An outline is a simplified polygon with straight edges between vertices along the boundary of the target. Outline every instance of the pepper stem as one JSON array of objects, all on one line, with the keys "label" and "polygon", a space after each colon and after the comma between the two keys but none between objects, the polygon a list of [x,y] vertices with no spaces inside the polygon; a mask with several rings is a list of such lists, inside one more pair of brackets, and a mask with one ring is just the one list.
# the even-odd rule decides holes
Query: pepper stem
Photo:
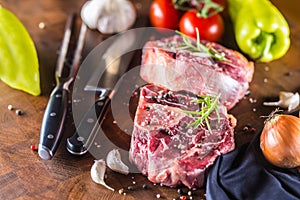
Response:
[{"label": "pepper stem", "polygon": [[274,40],[274,35],[268,33],[264,33],[263,31],[262,35],[263,41],[262,45],[263,49],[262,53],[259,58],[260,59],[266,57],[270,50],[273,42]]}]

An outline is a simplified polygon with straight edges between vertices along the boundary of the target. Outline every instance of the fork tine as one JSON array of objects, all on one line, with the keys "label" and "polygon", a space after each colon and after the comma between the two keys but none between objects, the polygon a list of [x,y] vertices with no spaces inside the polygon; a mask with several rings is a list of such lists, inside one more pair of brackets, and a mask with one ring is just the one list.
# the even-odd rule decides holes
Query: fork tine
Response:
[{"label": "fork tine", "polygon": [[[56,79],[60,78],[62,76],[63,70],[65,63],[68,51],[71,38],[72,32],[72,28],[74,24],[74,22],[75,14],[72,14],[68,17],[65,29],[65,31],[61,48],[59,54],[59,56],[57,62],[55,76],[56,74]],[[58,80],[57,81],[58,83]]]},{"label": "fork tine", "polygon": [[84,46],[85,38],[87,30],[87,26],[82,22],[80,32],[78,38],[77,44],[74,55],[71,67],[69,76],[67,81],[65,82],[64,87],[65,89],[69,90],[69,85],[71,84],[75,77],[78,71],[82,54],[83,46]]}]

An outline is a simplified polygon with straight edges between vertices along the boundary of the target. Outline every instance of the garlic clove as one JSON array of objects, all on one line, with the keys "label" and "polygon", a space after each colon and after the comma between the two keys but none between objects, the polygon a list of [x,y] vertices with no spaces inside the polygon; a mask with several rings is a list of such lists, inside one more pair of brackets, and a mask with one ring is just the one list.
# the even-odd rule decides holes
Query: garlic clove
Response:
[{"label": "garlic clove", "polygon": [[[84,23],[91,29],[97,29],[98,19],[102,12],[105,4],[105,1],[99,0],[89,0],[91,1],[87,1],[83,6],[81,10],[81,17]],[[95,9],[96,8],[98,9]]]},{"label": "garlic clove", "polygon": [[122,162],[120,153],[117,149],[113,149],[108,153],[106,161],[107,161],[107,166],[114,171],[127,175],[129,172],[129,168]]},{"label": "garlic clove", "polygon": [[102,13],[100,17],[98,19],[98,23],[97,28],[101,33],[110,34],[124,31],[131,27],[134,23],[136,18],[136,13],[135,9],[133,5],[130,1],[126,0],[113,0],[113,1],[109,3],[117,5],[111,9],[108,9]]},{"label": "garlic clove", "polygon": [[114,189],[106,184],[104,180],[105,173],[106,169],[106,165],[104,160],[100,159],[102,160],[95,160],[95,161],[91,168],[91,177],[94,182],[104,186],[105,187],[110,190],[114,191]]},{"label": "garlic clove", "polygon": [[279,93],[279,101],[275,102],[264,102],[263,105],[268,106],[279,106],[283,108],[287,108],[289,112],[290,111],[294,109],[299,106],[300,96],[299,98],[299,93],[285,92],[283,92],[283,91]]},{"label": "garlic clove", "polygon": [[289,100],[288,111],[290,111],[296,108],[299,104],[299,98],[300,98],[298,93],[296,93],[292,96],[291,96]]}]

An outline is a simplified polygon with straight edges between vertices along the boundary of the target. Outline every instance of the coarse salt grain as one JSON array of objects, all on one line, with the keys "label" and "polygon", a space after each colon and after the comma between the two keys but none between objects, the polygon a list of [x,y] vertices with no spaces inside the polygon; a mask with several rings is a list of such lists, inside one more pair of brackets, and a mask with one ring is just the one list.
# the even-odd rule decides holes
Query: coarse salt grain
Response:
[{"label": "coarse salt grain", "polygon": [[248,131],[249,129],[249,127],[248,126],[244,126],[243,131]]},{"label": "coarse salt grain", "polygon": [[38,25],[38,26],[40,29],[44,29],[46,25],[45,24],[44,22],[40,22]]},{"label": "coarse salt grain", "polygon": [[256,99],[250,98],[249,97],[249,102],[252,103],[256,103],[258,101]]},{"label": "coarse salt grain", "polygon": [[120,193],[118,194],[123,194],[124,190],[123,188],[121,190],[120,188],[118,192]]},{"label": "coarse salt grain", "polygon": [[269,67],[267,66],[265,66],[264,69],[265,71],[269,71]]},{"label": "coarse salt grain", "polygon": [[8,110],[13,110],[14,109],[12,105],[8,105]]}]

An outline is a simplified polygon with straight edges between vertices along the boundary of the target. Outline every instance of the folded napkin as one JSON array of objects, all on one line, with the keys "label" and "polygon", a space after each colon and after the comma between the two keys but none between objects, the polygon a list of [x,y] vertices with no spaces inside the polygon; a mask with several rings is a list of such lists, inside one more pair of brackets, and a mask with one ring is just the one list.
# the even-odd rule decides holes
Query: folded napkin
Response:
[{"label": "folded napkin", "polygon": [[283,169],[270,164],[264,157],[260,148],[260,142],[259,138],[261,133],[259,133],[251,142],[244,145],[227,154],[219,156],[208,174],[206,189],[206,198],[214,200],[238,199],[261,199],[266,200],[270,199],[275,200],[287,200],[300,199],[300,174],[296,168],[290,169]]}]

